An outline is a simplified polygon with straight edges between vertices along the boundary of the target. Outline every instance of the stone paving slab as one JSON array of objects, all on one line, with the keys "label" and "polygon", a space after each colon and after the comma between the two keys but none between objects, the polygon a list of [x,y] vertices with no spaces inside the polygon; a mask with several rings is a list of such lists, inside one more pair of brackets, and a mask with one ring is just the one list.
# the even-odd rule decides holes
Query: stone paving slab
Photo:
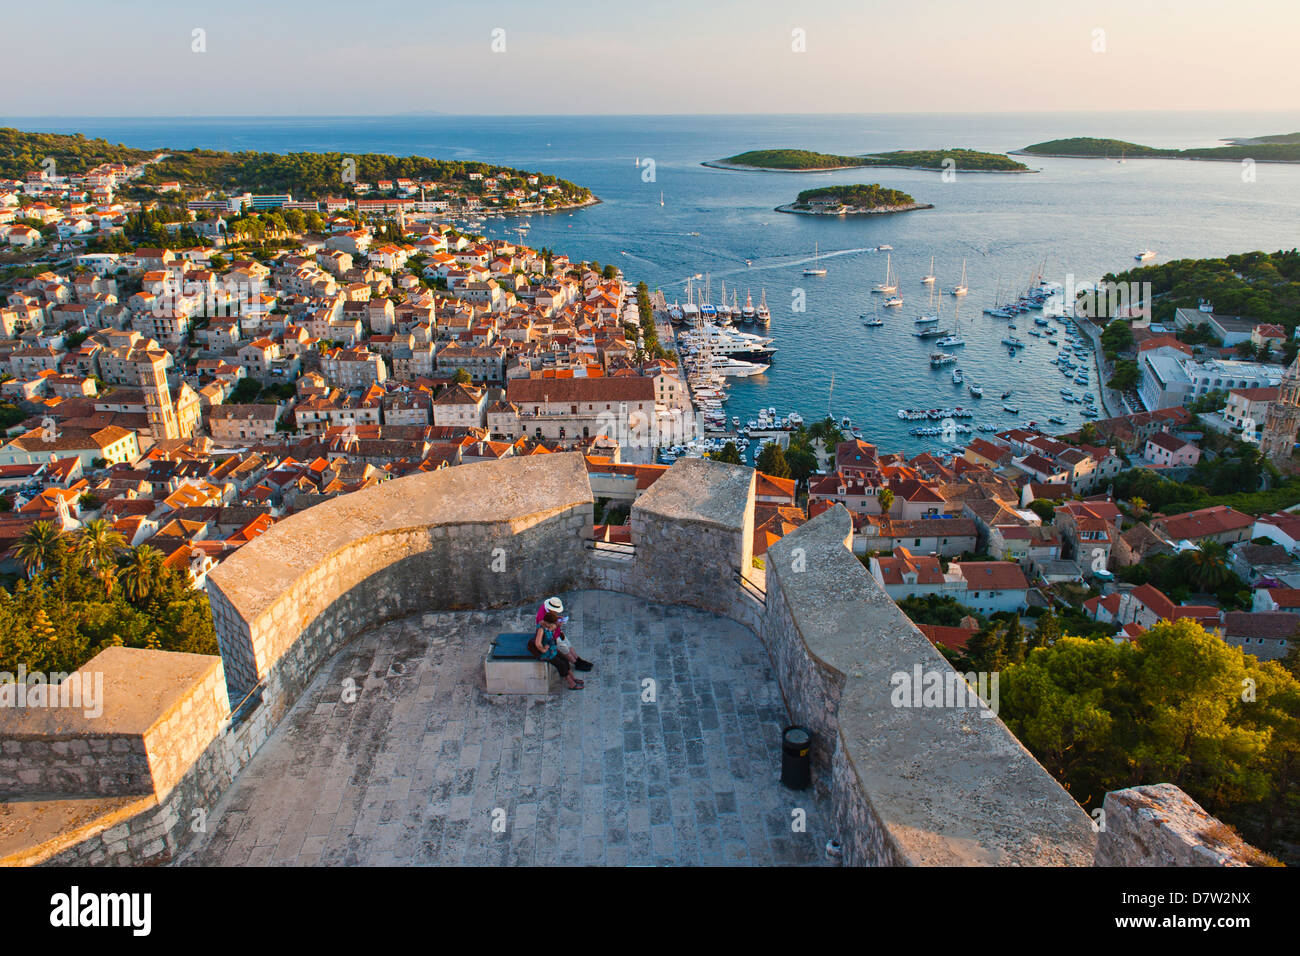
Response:
[{"label": "stone paving slab", "polygon": [[[411,616],[362,634],[326,663],[310,688],[232,786],[209,819],[209,829],[180,862],[205,865],[824,865],[830,810],[809,791],[793,792],[780,785],[780,733],[787,716],[766,654],[755,635],[734,622],[689,608],[654,604],[614,592],[584,591],[564,595],[571,639],[581,654],[596,663],[584,690],[539,697],[493,696],[483,692],[483,656],[497,632],[530,628],[536,608]],[[804,811],[806,832],[794,832],[795,809]],[[354,702],[344,700],[348,679],[356,689]]]}]

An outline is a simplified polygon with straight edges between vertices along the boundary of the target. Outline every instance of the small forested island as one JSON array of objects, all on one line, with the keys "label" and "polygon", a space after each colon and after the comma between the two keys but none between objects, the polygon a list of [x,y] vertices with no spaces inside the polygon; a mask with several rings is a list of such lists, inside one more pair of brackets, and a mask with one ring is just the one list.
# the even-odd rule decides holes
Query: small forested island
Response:
[{"label": "small forested island", "polygon": [[845,215],[886,214],[932,208],[933,204],[919,203],[910,195],[898,190],[885,188],[878,184],[859,184],[855,185],[832,186],[802,191],[793,203],[777,207],[776,211],[801,214],[841,216]]},{"label": "small forested island", "polygon": [[481,162],[440,160],[417,156],[400,157],[382,154],[229,152],[206,149],[138,149],[79,134],[36,133],[0,127],[0,178],[21,179],[30,171],[49,168],[52,175],[80,175],[106,162],[144,168],[132,181],[133,188],[151,189],[167,182],[180,182],[182,194],[210,190],[249,190],[256,193],[290,193],[299,200],[321,199],[330,196],[352,197],[385,192],[378,184],[402,181],[439,183],[447,197],[482,197],[499,185],[504,193],[514,189],[541,189],[547,197],[536,205],[557,209],[596,201],[589,190],[557,177]]},{"label": "small forested island", "polygon": [[1014,153],[1067,158],[1095,158],[1106,159],[1149,158],[1231,161],[1251,159],[1257,162],[1300,162],[1300,133],[1260,137],[1253,140],[1231,140],[1234,145],[1183,149],[1163,149],[1116,139],[1081,137],[1054,140],[1027,146]]},{"label": "small forested island", "polygon": [[722,169],[817,172],[860,167],[875,167],[941,170],[951,168],[961,172],[1034,172],[1027,165],[1004,154],[957,148],[942,150],[902,150],[853,156],[829,154],[797,149],[783,148],[750,151],[720,160],[701,163],[706,166]]}]

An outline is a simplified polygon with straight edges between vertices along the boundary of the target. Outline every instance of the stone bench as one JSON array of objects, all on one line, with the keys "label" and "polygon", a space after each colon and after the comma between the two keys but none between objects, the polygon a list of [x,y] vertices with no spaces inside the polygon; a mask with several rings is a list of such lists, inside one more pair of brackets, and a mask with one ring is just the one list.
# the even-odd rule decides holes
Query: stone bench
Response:
[{"label": "stone bench", "polygon": [[527,649],[527,643],[533,636],[533,632],[525,633],[502,633],[495,638],[485,659],[484,667],[486,690],[488,694],[549,694],[559,689],[551,683],[558,680],[558,675],[551,665],[532,656]]}]

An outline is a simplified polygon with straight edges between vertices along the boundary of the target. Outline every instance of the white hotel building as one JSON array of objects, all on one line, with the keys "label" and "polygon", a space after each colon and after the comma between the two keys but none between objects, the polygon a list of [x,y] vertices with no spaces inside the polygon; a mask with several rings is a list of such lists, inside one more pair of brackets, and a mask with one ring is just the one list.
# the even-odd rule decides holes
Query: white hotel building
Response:
[{"label": "white hotel building", "polygon": [[1149,411],[1186,404],[1215,390],[1228,391],[1235,388],[1260,388],[1278,385],[1283,371],[1279,366],[1242,361],[1214,359],[1198,362],[1165,354],[1151,354],[1142,356],[1139,393],[1143,403]]}]

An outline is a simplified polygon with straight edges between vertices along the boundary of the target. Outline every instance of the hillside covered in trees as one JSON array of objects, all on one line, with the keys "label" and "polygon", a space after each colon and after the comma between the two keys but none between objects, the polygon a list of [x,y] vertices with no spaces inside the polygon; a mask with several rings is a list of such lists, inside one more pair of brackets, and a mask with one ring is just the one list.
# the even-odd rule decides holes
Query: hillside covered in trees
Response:
[{"label": "hillside covered in trees", "polygon": [[1233,161],[1245,159],[1272,162],[1300,162],[1300,141],[1295,140],[1289,135],[1276,137],[1261,137],[1249,145],[1236,145],[1182,149],[1159,148],[1110,138],[1074,137],[1043,142],[1024,147],[1020,152],[1035,155],[1092,158],[1155,158],[1220,160]]},{"label": "hillside covered in trees", "polygon": [[[353,196],[352,183],[404,178],[456,184],[470,194],[482,190],[481,182],[469,179],[473,173],[523,184],[527,177],[537,175],[539,185],[560,185],[562,202],[576,202],[591,198],[590,190],[553,176],[475,161],[446,161],[416,156],[398,157],[384,154],[227,152],[207,149],[173,150],[137,149],[78,134],[34,133],[0,127],[0,177],[20,178],[53,158],[57,175],[77,175],[105,161],[139,165],[165,155],[162,160],[151,164],[136,185],[152,185],[171,180],[212,189],[269,193],[291,192],[297,199],[319,199],[328,195]],[[345,159],[355,162],[354,170],[349,163],[345,178]]]},{"label": "hillside covered in trees", "polygon": [[1150,282],[1154,300],[1153,319],[1158,322],[1171,320],[1178,307],[1195,308],[1202,299],[1210,300],[1217,314],[1244,316],[1264,322],[1281,324],[1291,333],[1300,322],[1300,249],[1270,253],[1259,251],[1231,255],[1217,259],[1186,259],[1136,268],[1104,277],[1108,282]]},{"label": "hillside covered in trees", "polygon": [[949,168],[944,162],[950,160],[958,171],[992,171],[1025,172],[1030,171],[1026,165],[1003,154],[984,152],[961,148],[942,150],[904,150],[855,156],[829,154],[799,149],[781,148],[749,151],[718,161],[721,166],[743,166],[771,170],[804,171],[865,166],[932,169],[939,170]]},{"label": "hillside covered in trees", "polygon": [[796,202],[800,204],[826,200],[835,200],[849,207],[859,209],[869,209],[910,205],[914,204],[915,200],[911,195],[901,191],[883,187],[879,184],[859,184],[855,185],[832,186],[802,191],[798,194]]}]

